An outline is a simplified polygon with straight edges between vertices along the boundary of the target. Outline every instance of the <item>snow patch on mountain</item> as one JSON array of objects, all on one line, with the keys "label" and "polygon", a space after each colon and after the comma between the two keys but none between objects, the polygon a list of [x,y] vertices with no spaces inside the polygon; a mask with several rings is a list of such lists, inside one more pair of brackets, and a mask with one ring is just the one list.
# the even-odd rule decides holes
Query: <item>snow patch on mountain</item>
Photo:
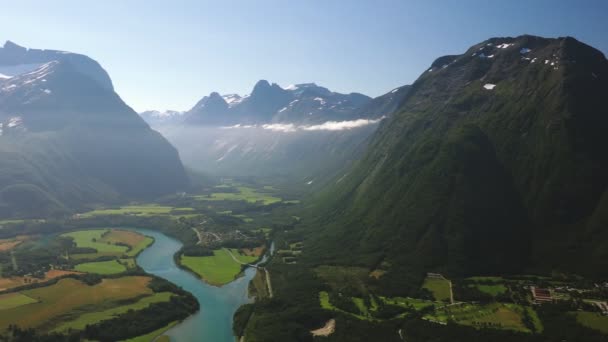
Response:
[{"label": "snow patch on mountain", "polygon": [[31,72],[37,69],[45,63],[29,63],[31,64],[26,64],[10,65],[0,66],[0,78],[11,78],[15,76]]}]

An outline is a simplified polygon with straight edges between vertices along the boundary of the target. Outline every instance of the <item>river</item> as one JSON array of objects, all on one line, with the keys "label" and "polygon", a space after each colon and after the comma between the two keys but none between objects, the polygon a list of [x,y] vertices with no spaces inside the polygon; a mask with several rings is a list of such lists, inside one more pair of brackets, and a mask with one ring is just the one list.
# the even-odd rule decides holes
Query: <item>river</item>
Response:
[{"label": "river", "polygon": [[248,284],[255,274],[256,270],[250,267],[246,269],[243,276],[232,282],[221,287],[210,286],[192,274],[179,268],[174,261],[173,256],[182,246],[181,242],[156,231],[143,229],[133,229],[156,240],[153,244],[142,252],[137,258],[137,264],[147,272],[163,278],[181,287],[195,296],[200,304],[200,310],[179,324],[168,330],[165,334],[171,337],[171,341],[176,342],[202,341],[225,342],[234,342],[235,338],[232,331],[233,316],[238,307],[251,301],[248,297]]}]

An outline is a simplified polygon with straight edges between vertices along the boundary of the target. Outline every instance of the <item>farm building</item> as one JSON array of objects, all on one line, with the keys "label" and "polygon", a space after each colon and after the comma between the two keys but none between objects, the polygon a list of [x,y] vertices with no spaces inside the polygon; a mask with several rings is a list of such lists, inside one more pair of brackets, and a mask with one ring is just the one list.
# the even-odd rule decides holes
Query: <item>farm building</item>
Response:
[{"label": "farm building", "polygon": [[545,288],[540,288],[533,286],[532,285],[531,290],[532,294],[534,302],[534,303],[539,304],[553,301],[553,298],[550,290]]}]

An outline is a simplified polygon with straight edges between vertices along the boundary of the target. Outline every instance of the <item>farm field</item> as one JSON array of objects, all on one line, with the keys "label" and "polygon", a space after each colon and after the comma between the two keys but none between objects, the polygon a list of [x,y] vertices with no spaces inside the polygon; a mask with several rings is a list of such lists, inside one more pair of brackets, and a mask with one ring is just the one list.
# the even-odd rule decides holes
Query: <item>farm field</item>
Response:
[{"label": "farm field", "polygon": [[16,277],[18,276],[4,278],[0,278],[0,291],[20,286],[25,285],[31,282],[37,282],[41,283],[46,282],[55,278],[70,274],[79,274],[79,272],[72,271],[58,270],[50,270],[45,273],[45,277],[42,279],[33,278],[29,277]]},{"label": "farm field", "polygon": [[20,244],[29,239],[30,239],[30,237],[25,235],[21,235],[10,239],[0,239],[0,252],[4,252],[9,251],[16,247]]},{"label": "farm field", "polygon": [[62,279],[55,284],[45,287],[22,291],[22,294],[38,301],[39,302],[4,310],[0,316],[0,326],[3,330],[10,324],[17,324],[22,327],[36,327],[44,329],[56,326],[58,322],[65,319],[75,312],[82,314],[83,309],[96,312],[103,308],[116,305],[117,302],[138,297],[144,295],[152,295],[152,290],[146,286],[152,278],[143,276],[131,276],[113,279],[103,279],[100,283],[90,286],[78,280],[70,278]]},{"label": "farm field", "polygon": [[124,246],[122,246],[111,244],[103,240],[103,234],[109,232],[109,229],[96,229],[94,230],[85,230],[62,234],[61,236],[65,237],[69,237],[73,239],[77,246],[83,248],[91,248],[96,250],[101,253],[115,254],[119,255],[125,253],[128,248]]},{"label": "farm field", "polygon": [[587,312],[584,311],[575,313],[577,322],[589,328],[593,329],[598,330],[605,334],[608,334],[608,316],[604,316],[598,313],[592,312]]},{"label": "farm field", "polygon": [[[182,264],[190,269],[198,275],[209,284],[219,286],[229,283],[241,272],[241,264],[235,262],[226,249],[214,250],[214,256],[181,256],[180,260]],[[251,256],[240,255],[236,249],[232,249],[231,252],[240,262],[248,263],[257,260],[257,257]]]},{"label": "farm field", "polygon": [[152,204],[147,205],[139,205],[123,206],[119,208],[98,209],[80,214],[79,215],[80,218],[87,218],[97,216],[120,215],[149,216],[169,215],[173,212],[186,213],[194,211],[194,208],[177,208],[169,206],[163,206]]},{"label": "farm field", "polygon": [[140,310],[145,308],[152,304],[162,302],[168,302],[173,293],[167,292],[160,292],[143,298],[132,304],[124,305],[102,311],[88,313],[78,316],[78,318],[72,321],[63,324],[57,327],[54,331],[64,331],[69,329],[78,330],[82,330],[89,324],[94,324],[104,320],[113,318],[130,310]]},{"label": "farm field", "polygon": [[480,291],[495,297],[496,296],[504,293],[507,291],[507,287],[505,285],[501,284],[494,284],[490,285],[484,284],[476,284],[470,286],[476,288]]},{"label": "farm field", "polygon": [[267,193],[259,192],[253,188],[242,186],[235,187],[239,192],[215,192],[208,195],[198,195],[193,197],[197,200],[204,201],[245,201],[249,203],[260,203],[264,205],[267,205],[283,201],[278,197],[273,196]]},{"label": "farm field", "polygon": [[435,314],[424,316],[432,320],[447,323],[450,319],[459,324],[477,327],[488,327],[526,332],[530,332],[523,323],[524,310],[528,310],[534,320],[538,321],[538,317],[534,311],[515,304],[509,304],[495,303],[482,305],[465,303],[465,304],[437,308]]},{"label": "farm field", "polygon": [[116,274],[124,272],[128,269],[116,260],[110,260],[108,261],[90,262],[79,264],[75,266],[75,270],[80,272],[100,274],[103,275]]},{"label": "farm field", "polygon": [[124,255],[134,257],[153,242],[153,239],[138,233],[130,231],[118,229],[94,229],[71,232],[60,236],[72,238],[78,247],[95,249],[97,253],[84,253],[72,255],[71,258],[76,260],[89,259],[94,259],[103,256],[117,256]]},{"label": "farm field", "polygon": [[7,294],[0,295],[0,311],[10,309],[29,304],[38,302],[37,300],[22,294],[18,293],[9,293]]},{"label": "farm field", "polygon": [[449,302],[451,297],[450,294],[450,284],[449,280],[439,278],[427,277],[423,283],[422,287],[430,291],[433,295],[436,301],[445,301]]}]

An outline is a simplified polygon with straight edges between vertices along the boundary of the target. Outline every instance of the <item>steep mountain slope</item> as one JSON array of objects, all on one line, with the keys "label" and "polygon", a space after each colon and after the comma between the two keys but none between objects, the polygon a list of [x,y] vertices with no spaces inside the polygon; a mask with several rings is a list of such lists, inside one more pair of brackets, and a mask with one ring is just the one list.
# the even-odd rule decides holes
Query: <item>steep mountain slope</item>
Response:
[{"label": "steep mountain slope", "polygon": [[[83,56],[66,53],[53,53],[42,50],[18,50],[25,59],[23,64],[15,64],[17,59],[11,59],[15,72],[0,79],[0,154],[0,207],[3,216],[24,216],[35,213],[39,215],[68,208],[76,209],[86,203],[155,196],[182,189],[187,185],[187,180],[177,152],[159,133],[154,131],[115,94],[103,68],[83,69],[83,65],[99,67],[97,63]],[[15,48],[8,43],[0,52],[0,61],[7,60],[6,55],[13,56]],[[32,67],[30,58],[55,58],[59,58]],[[31,57],[30,51],[43,51]]]},{"label": "steep mountain slope", "polygon": [[359,264],[388,271],[379,281],[390,291],[404,292],[404,274],[421,274],[433,270],[455,275],[527,271],[567,271],[593,276],[606,276],[607,211],[608,157],[604,150],[608,143],[608,108],[604,102],[608,91],[608,62],[602,53],[572,38],[546,39],[529,35],[515,38],[494,38],[473,46],[462,55],[440,57],[416,81],[397,112],[377,130],[365,156],[343,179],[320,199],[314,212],[322,215],[310,226],[318,226],[307,244],[306,256],[311,263]]}]

